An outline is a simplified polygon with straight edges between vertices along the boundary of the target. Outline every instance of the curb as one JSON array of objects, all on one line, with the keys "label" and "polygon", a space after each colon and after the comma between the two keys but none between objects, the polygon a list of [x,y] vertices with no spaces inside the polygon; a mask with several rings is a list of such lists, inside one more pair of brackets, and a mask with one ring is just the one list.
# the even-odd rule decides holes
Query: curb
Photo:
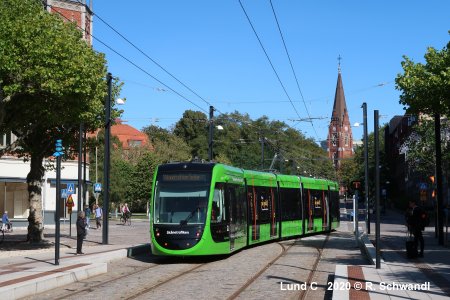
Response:
[{"label": "curb", "polygon": [[90,265],[81,267],[74,269],[41,277],[35,280],[30,280],[23,282],[0,288],[1,299],[16,299],[40,293],[62,286],[78,281],[102,274],[107,273],[107,263],[95,263]]},{"label": "curb", "polygon": [[[375,265],[376,263],[376,249],[369,239],[366,233],[365,233],[360,236],[360,241],[364,249],[366,255],[372,265]],[[384,264],[384,261],[380,254],[380,262]]]},{"label": "curb", "polygon": [[[11,280],[16,280],[19,282],[0,287],[1,300],[16,299],[34,295],[40,293],[92,277],[103,274],[107,272],[107,263],[110,261],[127,257],[132,257],[146,252],[150,253],[150,244],[144,244],[100,253],[92,253],[97,256],[94,263],[90,263],[93,261],[93,256],[89,254],[85,256],[74,257],[61,265],[53,267],[34,273]],[[99,256],[96,254],[103,254]]]}]

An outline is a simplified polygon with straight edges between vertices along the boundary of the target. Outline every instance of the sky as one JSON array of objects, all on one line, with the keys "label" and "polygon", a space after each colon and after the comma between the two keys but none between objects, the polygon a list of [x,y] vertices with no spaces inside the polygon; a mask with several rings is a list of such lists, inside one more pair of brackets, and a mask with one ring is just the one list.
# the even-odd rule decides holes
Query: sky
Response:
[{"label": "sky", "polygon": [[[368,130],[373,132],[373,110],[379,110],[381,126],[394,116],[404,114],[404,107],[399,104],[400,91],[395,89],[395,78],[402,70],[401,63],[404,54],[415,62],[423,62],[427,47],[433,47],[440,50],[449,42],[450,18],[450,1],[387,0],[367,1],[354,1],[234,0],[215,1],[147,0],[120,1],[93,0],[94,21],[93,28],[94,50],[105,53],[109,71],[125,83],[120,96],[126,98],[122,120],[137,129],[152,125],[170,129],[181,117],[185,110],[201,111],[208,116],[210,104],[216,108],[215,114],[237,112],[248,115],[254,120],[265,115],[271,120],[280,120],[318,142],[327,138],[338,74],[339,57],[346,102],[351,124],[363,121],[361,104],[366,101],[368,108]],[[362,126],[352,128],[354,140],[362,139],[363,131]]]}]

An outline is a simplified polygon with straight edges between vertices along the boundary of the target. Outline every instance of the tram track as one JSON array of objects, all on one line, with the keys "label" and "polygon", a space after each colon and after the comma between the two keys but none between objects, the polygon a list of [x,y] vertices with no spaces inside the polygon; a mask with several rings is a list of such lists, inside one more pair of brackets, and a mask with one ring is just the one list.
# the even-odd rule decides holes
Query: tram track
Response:
[{"label": "tram track", "polygon": [[[58,300],[67,299],[68,296],[72,297],[86,292],[89,292],[97,288],[99,288],[103,286],[107,286],[107,285],[117,281],[120,281],[128,276],[130,276],[130,273],[125,273],[120,276],[109,279],[110,280],[103,281],[97,284],[89,284],[89,286],[83,289],[75,291],[70,291],[70,294],[59,296],[61,297],[53,298],[54,300]],[[140,270],[134,272],[131,274],[137,274],[142,273],[159,266],[160,265],[151,265],[153,266],[146,267]]]},{"label": "tram track", "polygon": [[259,271],[249,279],[248,279],[244,285],[243,285],[236,291],[230,296],[226,300],[231,300],[235,299],[242,293],[253,283],[268,269],[277,261],[286,254],[289,249],[295,244],[293,243],[291,244],[287,247],[278,241],[277,244],[281,246],[282,250],[282,252],[268,263]]},{"label": "tram track", "polygon": [[207,263],[202,263],[190,269],[189,269],[169,278],[164,280],[149,287],[147,287],[136,292],[131,295],[127,295],[124,299],[135,299],[140,296],[144,295],[149,292],[158,288],[159,287],[164,285],[172,281],[188,274],[205,265]]},{"label": "tram track", "polygon": [[[322,247],[315,247],[318,253],[311,270],[306,281],[306,286],[311,288],[311,284],[313,281],[313,279],[317,270],[317,268],[322,257],[324,248],[329,238],[330,234],[328,233],[326,237],[321,246]],[[309,288],[306,289],[301,291],[299,296],[298,299],[301,300],[307,299],[308,293],[311,289]]]},{"label": "tram track", "polygon": [[[164,263],[169,258],[163,258],[163,263],[156,263],[156,264],[136,270],[137,269],[127,271],[120,275],[117,275],[112,278],[104,280],[102,278],[101,282],[96,283],[92,282],[85,282],[86,286],[80,289],[65,289],[69,291],[52,298],[56,300],[67,299],[74,299],[79,297],[83,298],[86,295],[98,290],[107,289],[117,284],[122,285],[131,276],[138,277],[146,274],[149,270],[161,268],[171,262]],[[207,263],[200,263],[186,270],[179,272],[173,276],[158,282],[153,282],[150,286],[143,288],[137,288],[127,289],[126,295],[121,295],[120,299],[134,299],[151,291],[161,286],[178,278],[188,274],[206,264]]]}]

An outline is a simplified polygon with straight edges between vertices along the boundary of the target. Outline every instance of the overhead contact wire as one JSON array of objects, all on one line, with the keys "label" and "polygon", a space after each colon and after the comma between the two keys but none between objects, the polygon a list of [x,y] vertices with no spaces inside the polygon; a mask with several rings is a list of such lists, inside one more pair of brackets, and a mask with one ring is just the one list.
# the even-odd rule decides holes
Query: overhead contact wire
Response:
[{"label": "overhead contact wire", "polygon": [[301,118],[287,91],[278,74],[265,48],[250,19],[241,1],[242,0],[239,0],[240,5],[252,29],[264,53],[278,80],[290,102],[294,110],[299,118]]},{"label": "overhead contact wire", "polygon": [[289,61],[291,69],[293,73],[298,89],[304,105],[306,111],[309,119],[310,119],[311,125],[318,139],[320,139],[315,128],[310,114],[308,109],[302,92],[300,86],[296,73],[294,69],[290,55],[286,45],[282,31],[275,11],[272,2],[272,0],[270,0],[270,3],[279,32]]},{"label": "overhead contact wire", "polygon": [[[112,51],[119,56],[138,69],[159,83],[179,96],[193,105],[206,113],[207,113],[207,111],[195,103],[190,100],[174,89],[157,78],[141,67],[120,53],[104,42],[98,38],[88,32],[77,24],[76,25],[78,28],[86,33]],[[69,21],[72,22],[72,21],[56,10],[54,11],[64,18]]]}]

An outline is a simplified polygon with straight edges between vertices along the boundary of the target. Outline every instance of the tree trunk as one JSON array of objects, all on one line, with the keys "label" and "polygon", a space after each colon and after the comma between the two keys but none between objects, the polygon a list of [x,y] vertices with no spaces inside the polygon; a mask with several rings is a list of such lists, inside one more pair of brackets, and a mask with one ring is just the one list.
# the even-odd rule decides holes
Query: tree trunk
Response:
[{"label": "tree trunk", "polygon": [[31,243],[38,243],[42,241],[44,237],[43,230],[42,196],[42,181],[44,174],[43,160],[43,156],[39,155],[32,155],[31,158],[30,171],[27,177],[27,182],[29,195],[29,199],[30,209],[28,219],[29,224],[28,227],[28,233],[27,240]]}]

